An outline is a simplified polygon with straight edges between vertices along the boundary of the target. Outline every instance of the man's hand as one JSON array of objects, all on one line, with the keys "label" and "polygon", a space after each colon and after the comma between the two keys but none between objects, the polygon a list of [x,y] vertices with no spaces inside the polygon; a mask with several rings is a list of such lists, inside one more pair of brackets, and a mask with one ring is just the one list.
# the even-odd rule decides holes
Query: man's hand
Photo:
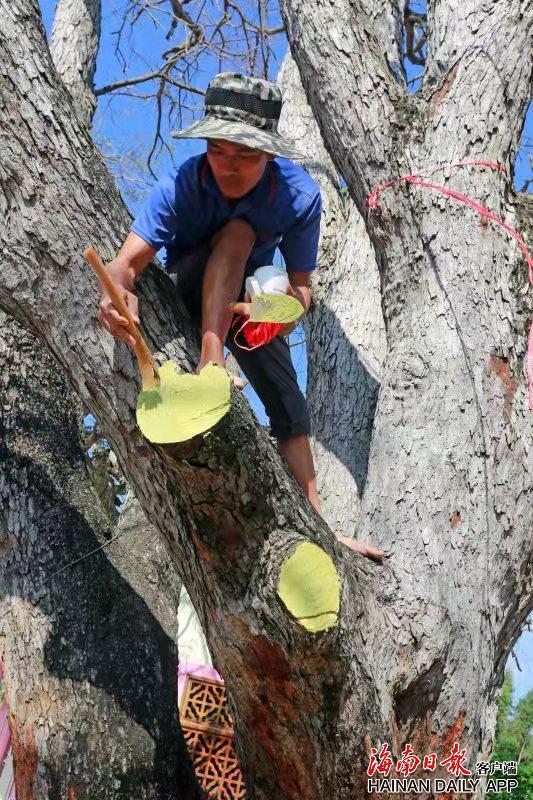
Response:
[{"label": "man's hand", "polygon": [[[106,268],[120,292],[136,324],[140,323],[138,308],[138,299],[132,291],[135,279],[144,269],[156,253],[156,249],[147,244],[142,238],[130,232],[116,258],[107,264]],[[99,319],[103,327],[117,340],[134,347],[136,341],[129,331],[128,322],[113,305],[109,296],[102,285],[100,285],[101,299],[99,305]]]},{"label": "man's hand", "polygon": [[[249,317],[251,312],[251,299],[249,293],[245,293],[244,301],[232,303],[229,306],[234,313]],[[287,323],[282,327],[277,335],[283,337],[287,336],[294,331],[299,321],[294,321],[296,322]],[[302,305],[302,315],[304,314],[305,308],[302,302],[301,293],[296,290],[290,285],[285,293],[296,298]]]},{"label": "man's hand", "polygon": [[[276,336],[282,337],[286,337],[290,335],[296,328],[298,324],[299,320],[297,320],[292,322],[284,324]],[[295,298],[302,306],[302,317],[305,312],[305,307],[302,301],[301,293],[297,291],[296,292],[290,283],[286,293],[287,294]]]},{"label": "man's hand", "polygon": [[[129,330],[129,323],[114,306],[108,294],[101,285],[101,299],[99,305],[99,319],[104,328],[117,340],[134,347],[135,341]],[[133,286],[130,273],[119,264],[113,261],[108,264],[106,268],[115,283],[136,323],[139,324],[138,299],[130,290]]]},{"label": "man's hand", "polygon": [[233,311],[236,314],[240,314],[246,317],[249,317],[251,312],[251,298],[249,293],[245,291],[244,301],[237,302],[233,302],[229,304],[229,309]]}]

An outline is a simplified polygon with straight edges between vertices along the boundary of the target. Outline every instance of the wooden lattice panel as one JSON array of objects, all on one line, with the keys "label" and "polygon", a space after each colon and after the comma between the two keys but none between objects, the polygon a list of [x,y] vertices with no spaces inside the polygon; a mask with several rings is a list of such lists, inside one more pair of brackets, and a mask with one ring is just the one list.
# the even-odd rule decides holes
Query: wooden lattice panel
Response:
[{"label": "wooden lattice panel", "polygon": [[186,681],[180,707],[181,726],[191,754],[197,776],[203,789],[207,791],[211,800],[242,800],[245,796],[245,789],[233,742],[233,730],[231,716],[227,707],[227,697],[224,684],[218,681],[188,675]]},{"label": "wooden lattice panel", "polygon": [[213,800],[242,800],[245,796],[245,789],[232,739],[228,737],[196,730],[188,729],[187,723],[182,723],[182,729],[191,754],[196,773],[203,789],[207,791]]},{"label": "wooden lattice panel", "polygon": [[201,678],[189,675],[186,682],[181,703],[180,715],[182,720],[193,723],[201,724],[204,731],[208,725],[210,731],[229,736],[233,735],[232,721],[227,706],[227,696],[224,684],[213,679]]}]

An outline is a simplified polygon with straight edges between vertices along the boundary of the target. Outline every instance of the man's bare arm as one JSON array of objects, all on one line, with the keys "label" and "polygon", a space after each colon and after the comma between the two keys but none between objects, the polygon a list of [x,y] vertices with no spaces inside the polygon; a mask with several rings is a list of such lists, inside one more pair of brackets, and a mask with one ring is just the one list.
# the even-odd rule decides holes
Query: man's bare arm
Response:
[{"label": "man's bare arm", "polygon": [[157,250],[151,246],[135,233],[130,232],[116,256],[106,267],[112,274],[115,281],[125,288],[131,289],[136,278],[146,267],[150,261],[156,255]]},{"label": "man's bare arm", "polygon": [[[130,232],[117,255],[106,267],[115,282],[122,292],[125,301],[135,321],[139,324],[138,299],[132,291],[136,277],[143,271],[158,251],[148,244],[135,233]],[[110,332],[115,339],[126,343],[133,347],[136,342],[127,329],[127,320],[119,314],[102,285],[100,285],[101,298],[99,306],[99,319],[104,328]]]},{"label": "man's bare arm", "polygon": [[304,313],[308,313],[307,312],[311,303],[311,297],[310,280],[311,272],[301,272],[289,271],[288,274],[289,280],[293,291],[292,293],[296,298],[304,307]]}]

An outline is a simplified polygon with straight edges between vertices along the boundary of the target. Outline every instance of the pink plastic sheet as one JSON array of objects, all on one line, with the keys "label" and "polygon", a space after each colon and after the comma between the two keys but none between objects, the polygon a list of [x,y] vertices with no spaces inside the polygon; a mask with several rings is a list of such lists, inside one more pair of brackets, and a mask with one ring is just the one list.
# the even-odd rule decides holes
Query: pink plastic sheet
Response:
[{"label": "pink plastic sheet", "polygon": [[183,661],[179,663],[178,676],[178,705],[181,701],[187,675],[191,675],[197,677],[207,678],[223,682],[223,680],[217,671],[212,667],[194,662]]},{"label": "pink plastic sheet", "polygon": [[[5,766],[5,762],[10,750],[10,733],[7,715],[7,704],[4,702],[0,708],[0,776]],[[16,795],[14,783],[12,782],[6,796],[6,800],[16,800]],[[0,681],[3,677],[3,663],[0,658]]]}]

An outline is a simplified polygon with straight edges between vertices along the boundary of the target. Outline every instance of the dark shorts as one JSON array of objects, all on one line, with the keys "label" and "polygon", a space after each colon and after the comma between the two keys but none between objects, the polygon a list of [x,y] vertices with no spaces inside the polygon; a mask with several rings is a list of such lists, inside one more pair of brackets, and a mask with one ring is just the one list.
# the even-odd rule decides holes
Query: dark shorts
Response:
[{"label": "dark shorts", "polygon": [[[240,367],[262,402],[269,418],[272,435],[279,439],[310,433],[310,422],[307,401],[298,385],[296,373],[292,363],[289,346],[284,338],[277,337],[269,343],[251,351],[243,350],[235,344],[233,337],[235,329],[230,328],[226,345],[237,361]],[[183,257],[169,268],[169,272],[177,274],[177,287],[192,319],[200,327],[201,323],[202,289],[204,272],[210,251],[210,245],[202,245],[191,254]],[[240,295],[238,300],[244,299],[244,283]]]}]

